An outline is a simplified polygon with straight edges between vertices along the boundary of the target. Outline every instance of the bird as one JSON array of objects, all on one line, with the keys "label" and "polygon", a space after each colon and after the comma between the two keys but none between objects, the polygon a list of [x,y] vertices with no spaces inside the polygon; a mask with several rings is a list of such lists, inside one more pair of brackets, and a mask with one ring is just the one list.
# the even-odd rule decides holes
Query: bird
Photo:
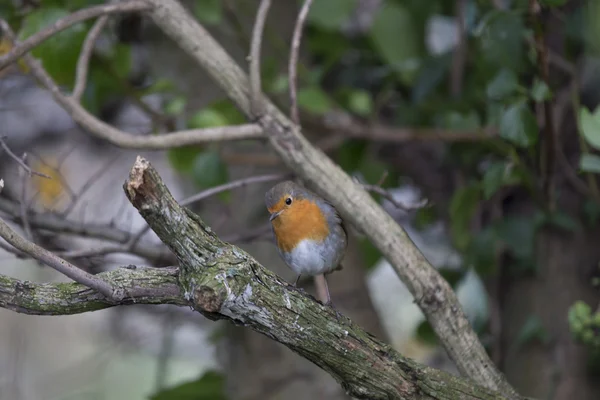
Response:
[{"label": "bird", "polygon": [[270,216],[269,218],[279,254],[288,267],[296,273],[297,277],[292,286],[296,287],[301,275],[315,276],[323,274],[327,298],[325,304],[332,306],[326,275],[343,268],[342,261],[345,254],[348,242],[348,237],[344,222],[336,209],[331,203],[315,193],[290,180],[278,183],[265,193],[265,203]]}]

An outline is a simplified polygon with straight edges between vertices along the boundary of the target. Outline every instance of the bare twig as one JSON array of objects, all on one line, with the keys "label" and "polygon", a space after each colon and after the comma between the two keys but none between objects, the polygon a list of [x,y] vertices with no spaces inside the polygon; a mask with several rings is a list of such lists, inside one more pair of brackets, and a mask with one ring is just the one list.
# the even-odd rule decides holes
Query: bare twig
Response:
[{"label": "bare twig", "polygon": [[113,287],[101,279],[82,270],[62,259],[53,253],[21,237],[14,231],[0,218],[0,236],[17,249],[29,255],[75,281],[95,290],[101,293],[108,298],[123,297],[123,295],[117,294]]},{"label": "bare twig", "polygon": [[261,71],[261,61],[260,63],[262,38],[266,19],[271,5],[271,0],[261,0],[258,10],[252,34],[252,38],[250,50],[250,64],[249,68],[250,78],[250,102],[254,117],[259,118],[263,111],[262,96]]},{"label": "bare twig", "polygon": [[284,179],[288,175],[282,174],[270,174],[266,175],[261,175],[244,178],[221,185],[202,191],[179,202],[181,205],[186,206],[202,200],[220,193],[226,191],[246,186],[246,185],[258,183],[267,182]]},{"label": "bare twig", "polygon": [[[28,217],[27,189],[28,187],[27,176],[25,170],[20,170],[21,180],[21,190],[20,211],[21,219],[22,223],[25,233],[27,239],[32,241],[33,237]],[[26,163],[26,154],[24,154],[22,158],[23,163]]]},{"label": "bare twig", "polygon": [[[0,59],[0,70],[12,63],[25,54],[30,50],[57,33],[62,31],[82,21],[104,15],[119,13],[137,12],[147,10],[151,7],[147,2],[140,0],[131,0],[129,1],[91,7],[77,11],[59,20],[47,28],[33,35],[14,48]],[[6,32],[4,25],[2,29]]]},{"label": "bare twig", "polygon": [[85,90],[89,65],[90,59],[96,42],[105,26],[108,21],[108,16],[103,14],[96,22],[88,33],[85,40],[80,54],[78,59],[76,73],[76,79],[72,95],[72,98],[77,101],[80,101]]},{"label": "bare twig", "polygon": [[455,14],[458,22],[457,27],[459,40],[452,59],[452,66],[450,84],[451,95],[455,97],[459,95],[462,90],[467,47],[466,39],[465,24],[466,0],[456,0]]},{"label": "bare twig", "polygon": [[[544,125],[544,133],[543,152],[541,156],[540,164],[542,176],[542,181],[543,191],[548,205],[551,210],[555,208],[554,183],[554,177],[556,166],[557,133],[553,113],[553,107],[551,99],[543,102],[545,127]],[[536,49],[538,57],[538,68],[541,78],[546,85],[550,86],[550,75],[548,51],[544,36],[543,23],[540,19],[541,6],[537,0],[529,0],[529,12],[535,35]]]},{"label": "bare twig", "polygon": [[364,189],[370,192],[376,193],[380,195],[390,202],[394,206],[406,212],[417,210],[425,207],[429,205],[428,199],[424,199],[414,204],[408,205],[401,202],[397,201],[389,191],[377,185],[361,184]]},{"label": "bare twig", "polygon": [[4,140],[4,137],[0,136],[0,145],[5,152],[14,160],[20,165],[22,169],[26,171],[30,176],[35,175],[45,178],[50,179],[51,177],[47,175],[33,170],[25,163],[23,159],[15,155],[11,150]]},{"label": "bare twig", "polygon": [[305,0],[305,1],[298,15],[294,30],[290,54],[289,65],[289,84],[291,104],[290,117],[295,124],[299,124],[299,117],[297,101],[297,67],[299,55],[299,51],[301,38],[304,24],[311,6],[313,0]]}]

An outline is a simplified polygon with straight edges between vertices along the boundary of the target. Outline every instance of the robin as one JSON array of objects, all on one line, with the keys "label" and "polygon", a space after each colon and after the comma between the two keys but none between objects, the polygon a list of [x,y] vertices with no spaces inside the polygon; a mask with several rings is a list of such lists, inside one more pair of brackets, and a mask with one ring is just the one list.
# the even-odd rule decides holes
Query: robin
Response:
[{"label": "robin", "polygon": [[[285,181],[276,185],[265,194],[265,202],[270,215],[270,219],[277,247],[280,255],[284,261],[298,276],[293,284],[294,288],[302,275],[316,276],[321,274],[325,275],[337,270],[342,269],[341,262],[347,246],[347,233],[342,220],[334,206],[318,195],[291,181]],[[332,306],[326,279],[324,279],[327,296],[327,304]]]}]

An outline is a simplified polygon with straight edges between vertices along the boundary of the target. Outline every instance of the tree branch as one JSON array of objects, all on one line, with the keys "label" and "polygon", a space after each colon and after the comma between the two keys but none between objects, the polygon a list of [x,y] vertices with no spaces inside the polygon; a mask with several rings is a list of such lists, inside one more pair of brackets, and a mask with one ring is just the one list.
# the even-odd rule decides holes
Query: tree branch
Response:
[{"label": "tree branch", "polygon": [[293,122],[298,125],[300,124],[297,101],[297,67],[299,56],[299,50],[303,27],[313,0],[305,0],[301,9],[298,15],[293,34],[288,70],[290,95],[291,104],[290,109],[290,117]]},{"label": "tree branch", "polygon": [[251,79],[250,98],[250,102],[253,108],[251,113],[256,117],[263,113],[262,104],[261,64],[260,60],[262,39],[264,27],[271,4],[271,0],[261,0],[258,9],[252,33],[252,38],[250,48],[250,62],[249,71]]},{"label": "tree branch", "polygon": [[[23,59],[30,69],[32,75],[45,87],[51,92],[55,101],[70,114],[74,121],[94,135],[122,148],[151,149],[156,150],[180,147],[218,141],[262,138],[262,128],[255,124],[246,124],[234,126],[187,130],[158,135],[146,136],[140,136],[129,134],[101,121],[91,114],[75,99],[63,94],[58,86],[37,60],[28,54],[24,54]],[[11,40],[15,41],[14,33],[5,21],[0,18],[0,26]]]},{"label": "tree branch", "polygon": [[[488,387],[499,390],[510,398],[520,398],[492,362],[469,323],[455,294],[449,284],[429,263],[402,228],[357,184],[322,152],[314,148],[304,137],[297,126],[269,101],[264,99],[266,114],[261,116],[259,122],[273,147],[289,168],[302,178],[311,182],[318,191],[334,204],[346,220],[361,229],[392,265],[413,296],[461,373]],[[175,0],[147,0],[155,6],[147,13],[161,29],[184,50],[218,82],[227,94],[250,119],[255,118],[250,102],[248,78],[235,62],[201,25]]]},{"label": "tree branch", "polygon": [[0,218],[0,236],[17,249],[29,255],[59,272],[79,283],[96,290],[109,298],[121,298],[121,294],[116,289],[106,282],[96,276],[92,275],[62,259],[53,253],[21,237],[15,232]]},{"label": "tree branch", "polygon": [[135,304],[165,304],[186,305],[187,301],[183,297],[180,292],[177,279],[177,268],[138,268],[134,266],[130,266],[95,275],[112,286],[121,288],[128,295],[120,301],[109,299],[96,291],[78,283],[37,283],[15,279],[11,277],[0,275],[0,307],[20,313],[35,315],[67,315],[76,314],[108,308],[113,306]]},{"label": "tree branch", "polygon": [[90,59],[94,49],[95,44],[105,26],[108,21],[108,16],[103,14],[96,22],[90,30],[87,35],[77,62],[76,73],[76,79],[72,95],[73,99],[79,102],[85,90]]},{"label": "tree branch", "polygon": [[180,206],[171,195],[158,174],[146,160],[138,157],[124,186],[127,197],[165,244],[174,252],[180,263],[180,282],[181,290],[194,308],[210,319],[227,319],[236,324],[246,326],[281,343],[330,373],[354,397],[364,399],[503,399],[501,395],[444,372],[421,366],[399,354],[389,346],[369,334],[343,316],[338,321],[332,308],[323,305],[300,290],[293,287],[260,264],[244,251],[221,241],[197,215]]},{"label": "tree branch", "polygon": [[10,52],[0,58],[0,70],[12,63],[32,49],[54,35],[82,21],[100,16],[118,13],[137,12],[147,10],[150,6],[146,1],[136,0],[131,0],[123,2],[91,7],[75,12],[66,17],[59,20],[47,28],[26,39],[20,44],[12,48]]}]

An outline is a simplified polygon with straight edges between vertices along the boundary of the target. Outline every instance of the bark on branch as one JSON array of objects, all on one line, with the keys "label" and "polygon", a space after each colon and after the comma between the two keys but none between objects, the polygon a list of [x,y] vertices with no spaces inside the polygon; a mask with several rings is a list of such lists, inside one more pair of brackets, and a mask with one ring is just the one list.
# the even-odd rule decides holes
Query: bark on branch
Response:
[{"label": "bark on branch", "polygon": [[179,261],[181,291],[192,307],[210,319],[226,319],[236,324],[246,326],[283,344],[328,372],[354,397],[364,399],[505,399],[500,394],[444,372],[420,365],[402,356],[390,347],[342,316],[338,322],[332,308],[324,306],[302,291],[293,287],[260,264],[244,251],[223,241],[196,215],[176,202],[158,174],[145,159],[138,157],[124,186],[128,198],[164,243],[172,250]]},{"label": "bark on branch", "polygon": [[257,100],[263,103],[265,112],[258,115],[253,114],[250,92],[250,83],[248,77],[213,37],[175,0],[147,0],[154,6],[147,13],[159,27],[198,63],[223,89],[251,121],[257,120],[273,147],[288,167],[302,178],[314,184],[315,188],[333,203],[347,221],[359,227],[392,265],[413,296],[461,373],[486,386],[500,391],[509,397],[516,399],[521,398],[508,383],[489,357],[469,323],[450,285],[429,263],[400,226],[358,185],[337,165],[305,139],[300,130],[271,102],[263,95]]},{"label": "bark on branch", "polygon": [[187,304],[180,292],[177,279],[177,269],[171,268],[139,268],[132,266],[98,274],[95,276],[114,287],[120,288],[127,295],[119,301],[109,299],[96,291],[78,283],[37,283],[15,279],[11,277],[0,275],[0,307],[20,313],[35,315],[68,315],[94,311],[118,305],[139,304],[168,304],[183,305]]}]

